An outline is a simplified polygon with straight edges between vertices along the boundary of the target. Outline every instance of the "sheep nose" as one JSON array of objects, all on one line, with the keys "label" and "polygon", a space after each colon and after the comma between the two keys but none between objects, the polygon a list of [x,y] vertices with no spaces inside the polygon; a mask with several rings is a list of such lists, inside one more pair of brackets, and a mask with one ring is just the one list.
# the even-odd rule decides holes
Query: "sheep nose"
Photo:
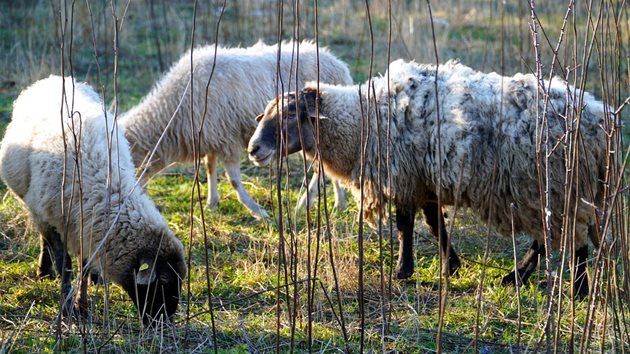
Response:
[{"label": "sheep nose", "polygon": [[251,144],[248,148],[248,152],[250,155],[254,155],[260,148],[260,145],[256,144],[252,145]]}]

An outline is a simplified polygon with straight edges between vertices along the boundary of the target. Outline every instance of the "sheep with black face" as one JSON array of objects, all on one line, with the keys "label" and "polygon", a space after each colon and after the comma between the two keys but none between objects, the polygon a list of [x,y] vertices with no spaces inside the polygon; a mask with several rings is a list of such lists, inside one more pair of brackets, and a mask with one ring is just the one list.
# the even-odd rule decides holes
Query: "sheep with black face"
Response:
[{"label": "sheep with black face", "polygon": [[[182,281],[186,273],[183,247],[149,198],[137,184],[129,146],[121,128],[114,124],[113,114],[106,112],[98,94],[88,85],[57,76],[51,76],[35,83],[20,94],[14,105],[12,118],[0,147],[0,177],[14,194],[25,203],[35,227],[40,233],[42,246],[38,271],[40,277],[60,275],[62,279],[62,289],[66,302],[63,312],[87,315],[87,276],[91,269],[96,269],[104,278],[121,286],[132,299],[145,323],[161,317],[170,319],[177,309]],[[79,289],[73,302],[70,295],[72,269],[70,255],[80,257],[83,266]]]},{"label": "sheep with black face", "polygon": [[[434,232],[440,214],[436,207],[430,208],[439,192],[444,205],[458,205],[473,209],[483,221],[505,236],[524,231],[534,239],[532,246],[514,272],[503,278],[503,283],[515,283],[518,276],[523,283],[531,275],[545,244],[539,184],[535,170],[536,162],[537,112],[545,112],[552,144],[561,143],[579,130],[567,130],[566,117],[572,117],[571,125],[577,124],[579,111],[580,170],[569,199],[565,199],[566,153],[564,149],[554,149],[549,156],[549,193],[554,208],[550,213],[553,247],[559,247],[563,226],[562,206],[570,199],[573,212],[571,238],[573,246],[574,294],[581,297],[589,293],[586,271],[589,236],[597,246],[595,223],[597,207],[602,204],[607,156],[604,106],[600,101],[557,78],[544,83],[544,93],[533,75],[518,74],[512,77],[481,73],[456,62],[449,62],[439,67],[435,95],[436,66],[398,61],[389,66],[389,75],[372,79],[372,87],[318,85],[311,83],[296,94],[288,93],[269,103],[249,144],[250,159],[259,165],[266,165],[277,153],[276,148],[293,153],[303,148],[308,157],[318,153],[328,173],[355,191],[360,189],[361,124],[370,127],[365,157],[364,202],[366,217],[371,218],[382,208],[379,192],[395,204],[400,248],[397,277],[407,279],[413,272],[412,242],[414,215],[419,208],[423,209]],[[378,133],[384,143],[390,133],[390,166],[379,169],[378,162],[386,149],[378,144]],[[316,147],[312,138],[314,119],[320,119],[320,144]],[[449,248],[446,233],[442,228],[441,252],[445,255]],[[449,255],[449,265],[457,264],[452,248]],[[278,123],[282,124],[282,142],[277,135]],[[299,144],[298,119],[301,129],[303,145]],[[438,118],[436,96],[440,99]],[[378,181],[388,181],[390,175],[391,186]]]}]

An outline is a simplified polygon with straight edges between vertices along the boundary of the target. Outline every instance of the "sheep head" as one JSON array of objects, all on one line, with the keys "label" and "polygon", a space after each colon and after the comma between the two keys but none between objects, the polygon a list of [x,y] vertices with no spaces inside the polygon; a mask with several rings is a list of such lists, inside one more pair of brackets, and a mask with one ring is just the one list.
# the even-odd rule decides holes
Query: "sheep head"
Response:
[{"label": "sheep head", "polygon": [[285,93],[270,101],[263,113],[256,117],[258,124],[256,131],[250,139],[248,147],[249,159],[258,166],[265,166],[274,158],[279,150],[282,154],[290,155],[303,149],[308,152],[315,146],[312,119],[318,116],[316,105],[322,100],[315,88],[306,88],[297,93],[293,92]]},{"label": "sheep head", "polygon": [[174,235],[164,235],[158,249],[150,249],[138,250],[132,263],[131,270],[126,272],[120,284],[129,295],[140,313],[145,324],[149,324],[154,320],[161,318],[171,320],[178,307],[182,282],[186,274],[186,266],[183,255],[183,248],[180,242],[176,240]]}]

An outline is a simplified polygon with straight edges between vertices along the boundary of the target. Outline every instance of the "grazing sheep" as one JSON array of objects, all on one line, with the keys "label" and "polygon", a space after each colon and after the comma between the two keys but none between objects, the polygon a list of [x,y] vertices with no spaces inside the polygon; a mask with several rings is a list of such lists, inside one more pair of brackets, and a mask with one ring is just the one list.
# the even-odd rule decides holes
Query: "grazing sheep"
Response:
[{"label": "grazing sheep", "polygon": [[[372,79],[373,88],[321,85],[319,91],[310,83],[299,94],[289,93],[272,100],[258,119],[260,123],[249,144],[249,157],[258,165],[266,165],[276,154],[278,111],[283,115],[282,128],[287,141],[282,141],[281,149],[293,153],[304,147],[307,157],[315,153],[312,121],[319,108],[320,142],[317,150],[327,173],[356,191],[360,189],[361,124],[365,121],[369,131],[365,159],[364,206],[367,217],[373,217],[379,209],[379,192],[395,203],[400,249],[397,278],[408,278],[413,272],[412,242],[414,215],[418,207],[423,209],[435,234],[437,221],[430,217],[441,218],[435,205],[438,192],[444,205],[460,205],[474,209],[483,221],[504,235],[519,232],[527,232],[535,241],[516,271],[523,282],[531,274],[544,247],[541,198],[536,168],[537,111],[543,112],[545,93],[539,90],[535,76],[518,74],[512,77],[481,73],[456,62],[449,62],[439,67],[438,86],[441,138],[440,145],[436,121],[435,66],[406,63],[399,60],[389,66],[389,96],[387,77]],[[607,152],[603,124],[605,117],[602,103],[559,79],[544,83],[549,95],[546,113],[551,146],[556,146],[549,156],[549,190],[551,202],[552,245],[558,248],[563,225],[562,218],[565,196],[571,199],[573,217],[574,289],[579,297],[588,294],[586,270],[589,228],[594,224],[595,206],[601,205]],[[576,110],[580,112],[579,177],[570,194],[565,194],[566,153],[564,145],[575,132],[567,132],[566,127],[577,124]],[[384,143],[388,129],[391,136],[391,161],[387,169],[382,167],[380,181],[386,181],[391,173],[391,187],[379,182],[377,162],[384,154],[384,146],[378,151],[377,134]],[[303,146],[299,144],[296,114],[301,122]],[[513,272],[502,280],[513,284],[517,275]],[[440,245],[443,256],[448,248],[447,241]],[[580,107],[572,100],[583,95]],[[392,122],[387,128],[389,108]],[[455,258],[448,256],[451,268]],[[442,228],[443,241],[448,237]]]},{"label": "grazing sheep", "polygon": [[[0,176],[10,190],[22,200],[28,209],[35,228],[40,232],[42,245],[38,276],[50,276],[54,275],[53,262],[62,278],[62,290],[67,302],[64,306],[64,312],[85,315],[87,311],[87,275],[92,268],[97,269],[104,278],[121,286],[129,295],[141,314],[145,323],[162,315],[172,317],[178,305],[181,282],[186,272],[183,247],[147,195],[137,185],[129,147],[121,129],[114,125],[113,115],[104,111],[102,100],[90,86],[57,76],[52,76],[37,82],[22,92],[15,102],[11,122],[8,126],[0,148]],[[71,255],[82,258],[84,269],[80,279],[80,287],[73,305],[70,296],[71,259],[64,249]]]},{"label": "grazing sheep", "polygon": [[[193,53],[194,71],[194,91],[193,95],[194,111],[194,127],[191,127],[190,106],[190,54],[185,54],[170,70],[140,104],[122,116],[121,123],[125,126],[126,136],[130,143],[134,161],[141,171],[146,170],[142,179],[146,180],[174,162],[190,162],[195,158],[194,151],[198,149],[199,156],[205,156],[209,188],[207,204],[212,208],[216,208],[219,201],[216,168],[217,159],[223,160],[227,177],[238,195],[239,201],[257,218],[268,218],[267,212],[251,198],[241,183],[240,168],[241,153],[256,128],[255,115],[263,109],[268,101],[277,95],[277,88],[295,87],[295,70],[299,70],[298,87],[302,87],[306,81],[317,80],[318,74],[321,82],[347,85],[352,83],[347,65],[339,60],[325,48],[319,48],[319,66],[316,44],[305,41],[299,44],[299,63],[295,60],[297,45],[292,42],[283,43],[280,58],[277,45],[268,46],[260,42],[250,48],[217,48],[215,61],[215,45],[196,48]],[[195,147],[191,136],[199,132],[201,126],[199,147]],[[339,205],[344,205],[343,195],[336,196]],[[316,188],[318,183],[311,183],[310,188]],[[211,77],[207,93],[205,87]],[[278,68],[281,81],[278,81]]]}]

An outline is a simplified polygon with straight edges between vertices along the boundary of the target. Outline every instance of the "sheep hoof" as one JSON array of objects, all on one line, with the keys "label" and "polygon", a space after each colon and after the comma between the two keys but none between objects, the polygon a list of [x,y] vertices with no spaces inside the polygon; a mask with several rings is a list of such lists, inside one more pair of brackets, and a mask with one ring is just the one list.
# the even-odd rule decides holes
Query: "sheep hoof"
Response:
[{"label": "sheep hoof", "polygon": [[402,280],[407,279],[408,279],[412,276],[413,272],[413,266],[409,267],[399,267],[396,274],[396,279]]},{"label": "sheep hoof", "polygon": [[257,219],[263,221],[270,221],[271,219],[271,218],[267,212],[262,208],[258,208],[258,212],[252,212],[252,215]]},{"label": "sheep hoof", "polygon": [[516,278],[518,275],[518,285],[520,286],[527,282],[534,269],[530,266],[524,267],[516,269],[504,277],[502,278],[501,285],[504,286],[517,286]]},{"label": "sheep hoof", "polygon": [[63,305],[62,310],[62,315],[64,320],[75,320],[79,322],[88,322],[89,320],[90,313],[89,313],[87,304],[82,304],[78,301],[69,300]]},{"label": "sheep hoof", "polygon": [[40,267],[37,272],[37,279],[41,280],[46,279],[52,279],[56,278],[56,272],[51,268],[53,267],[48,268]]},{"label": "sheep hoof", "polygon": [[454,257],[450,257],[449,260],[449,276],[450,276],[454,275],[461,266],[461,262],[459,258],[456,256]]},{"label": "sheep hoof", "polygon": [[[502,286],[515,286],[516,284],[516,273],[514,270],[507,275],[502,278],[501,283]],[[520,282],[522,285],[522,280]]]},{"label": "sheep hoof", "polygon": [[306,202],[302,200],[300,200],[297,204],[295,208],[295,213],[298,214],[303,211],[307,209],[306,206]]},{"label": "sheep hoof", "polygon": [[101,284],[101,285],[105,283],[103,278],[100,275],[98,271],[92,271],[90,274],[90,280],[92,284]]},{"label": "sheep hoof", "polygon": [[337,200],[336,200],[333,206],[333,209],[337,211],[340,211],[345,210],[346,206],[345,202],[340,202]]},{"label": "sheep hoof", "polygon": [[216,210],[218,208],[219,200],[217,199],[210,199],[207,204],[208,208],[212,210]]},{"label": "sheep hoof", "polygon": [[51,254],[52,250],[48,246],[44,246],[41,251],[38,263],[37,276],[38,279],[43,279],[48,278],[52,279],[56,278],[56,273],[54,265]]},{"label": "sheep hoof", "polygon": [[577,299],[581,300],[586,298],[589,294],[589,286],[587,281],[576,281],[573,286],[574,286],[574,293],[575,299]]}]

